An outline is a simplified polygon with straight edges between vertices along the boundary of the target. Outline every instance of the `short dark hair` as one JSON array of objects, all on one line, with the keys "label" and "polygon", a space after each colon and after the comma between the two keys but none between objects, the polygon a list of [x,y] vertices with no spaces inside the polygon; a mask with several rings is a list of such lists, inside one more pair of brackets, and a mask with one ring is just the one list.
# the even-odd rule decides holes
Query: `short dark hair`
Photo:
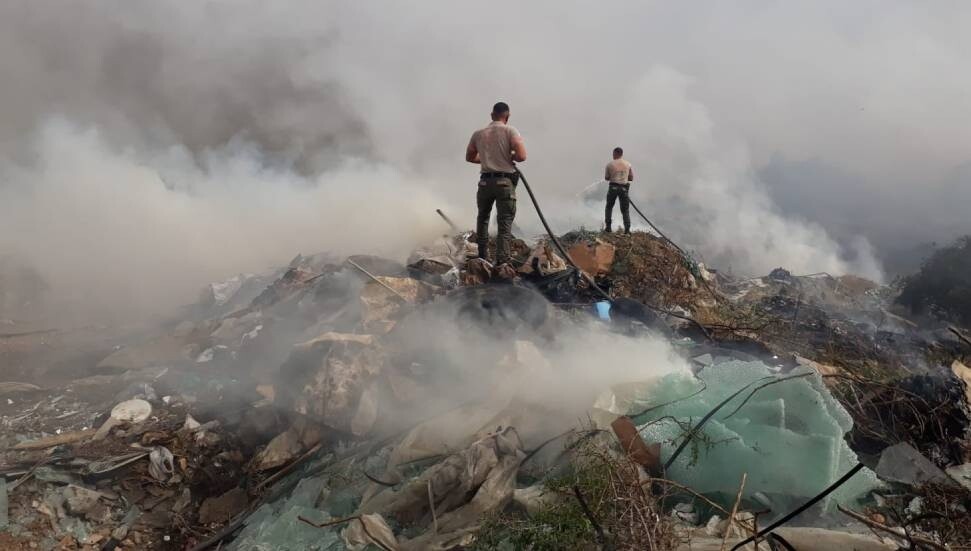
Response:
[{"label": "short dark hair", "polygon": [[620,147],[616,147],[613,149],[613,153],[617,155],[623,155],[623,149]]},{"label": "short dark hair", "polygon": [[500,116],[510,112],[510,109],[507,103],[501,101],[494,104],[492,112],[493,115]]}]

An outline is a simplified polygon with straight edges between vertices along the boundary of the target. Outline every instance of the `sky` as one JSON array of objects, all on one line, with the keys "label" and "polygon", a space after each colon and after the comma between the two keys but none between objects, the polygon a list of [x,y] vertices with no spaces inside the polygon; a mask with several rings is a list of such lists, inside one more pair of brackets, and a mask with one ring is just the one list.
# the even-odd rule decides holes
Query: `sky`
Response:
[{"label": "sky", "polygon": [[[284,264],[298,252],[368,252],[404,259],[413,248],[447,230],[433,212],[437,207],[471,229],[477,168],[462,160],[470,134],[487,123],[492,102],[507,101],[530,154],[522,167],[556,230],[601,227],[602,203],[577,196],[600,178],[613,146],[621,145],[635,168],[634,200],[669,236],[711,266],[742,276],[761,275],[780,265],[796,273],[853,273],[884,281],[913,266],[925,243],[948,241],[971,230],[966,205],[971,204],[971,95],[971,76],[962,64],[971,48],[971,5],[961,2],[839,1],[644,2],[401,2],[106,1],[88,5],[12,0],[0,4],[0,74],[6,76],[0,102],[0,261],[28,264],[41,273],[61,302],[93,315],[139,314],[190,302],[204,282]],[[542,231],[521,190],[517,225],[533,236]]]}]

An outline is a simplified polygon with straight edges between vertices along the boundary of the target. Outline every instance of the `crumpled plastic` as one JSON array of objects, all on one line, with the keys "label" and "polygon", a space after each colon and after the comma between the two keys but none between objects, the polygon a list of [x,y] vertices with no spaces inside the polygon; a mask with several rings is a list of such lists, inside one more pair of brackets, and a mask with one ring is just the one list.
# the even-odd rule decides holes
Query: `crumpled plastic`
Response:
[{"label": "crumpled plastic", "polygon": [[392,530],[380,514],[365,514],[352,521],[342,532],[342,537],[349,551],[362,551],[375,542],[380,548],[397,551],[398,543]]},{"label": "crumpled plastic", "polygon": [[568,267],[565,261],[558,255],[553,250],[549,242],[543,241],[534,247],[525,261],[518,271],[522,274],[528,274],[535,273],[541,276],[545,276],[566,270]]},{"label": "crumpled plastic", "polygon": [[155,446],[149,455],[149,472],[152,477],[162,483],[167,482],[174,473],[174,457],[170,450],[163,446]]},{"label": "crumpled plastic", "polygon": [[401,522],[416,522],[429,528],[422,534],[412,539],[400,542],[402,550],[437,549],[439,541],[462,537],[483,518],[485,514],[506,504],[512,499],[518,469],[525,456],[521,439],[513,427],[504,427],[483,437],[461,452],[450,456],[406,483],[399,490],[385,489],[360,506],[361,513],[380,513]]}]

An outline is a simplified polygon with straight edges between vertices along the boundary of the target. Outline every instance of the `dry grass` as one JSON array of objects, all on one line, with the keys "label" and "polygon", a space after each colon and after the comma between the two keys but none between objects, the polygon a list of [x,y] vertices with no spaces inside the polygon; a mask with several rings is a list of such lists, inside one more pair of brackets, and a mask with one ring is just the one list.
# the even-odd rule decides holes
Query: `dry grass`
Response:
[{"label": "dry grass", "polygon": [[543,485],[558,498],[537,513],[529,516],[521,512],[507,511],[487,521],[477,540],[476,549],[528,549],[532,550],[597,549],[666,551],[676,548],[682,542],[673,519],[665,515],[662,508],[668,486],[646,484],[638,465],[599,443],[591,441],[578,444],[574,449],[573,469],[569,474],[549,479]]}]

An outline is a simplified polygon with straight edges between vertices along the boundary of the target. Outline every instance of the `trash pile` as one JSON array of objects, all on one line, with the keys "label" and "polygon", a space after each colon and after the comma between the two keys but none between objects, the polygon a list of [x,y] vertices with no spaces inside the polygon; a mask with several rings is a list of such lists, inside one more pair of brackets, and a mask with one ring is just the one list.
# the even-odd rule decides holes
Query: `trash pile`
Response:
[{"label": "trash pile", "polygon": [[748,310],[763,319],[751,332],[759,334],[761,339],[776,350],[793,352],[820,362],[848,368],[859,372],[876,370],[898,372],[925,365],[927,352],[937,346],[957,343],[938,332],[921,331],[915,324],[891,311],[891,290],[855,276],[834,277],[828,274],[814,274],[795,277],[781,267],[765,277],[728,283],[722,287],[734,304]]},{"label": "trash pile", "polygon": [[637,232],[627,236],[620,234],[586,234],[582,232],[572,232],[563,237],[564,243],[570,243],[568,252],[579,264],[586,249],[597,254],[599,262],[594,271],[586,270],[595,266],[581,263],[581,268],[598,277],[601,286],[611,291],[614,295],[673,310],[692,311],[703,311],[714,307],[714,298],[710,291],[710,283],[715,280],[716,275],[684,255],[665,241],[651,234]]},{"label": "trash pile", "polygon": [[531,548],[702,549],[787,542],[799,549],[971,546],[971,530],[961,524],[971,506],[970,349],[949,333],[921,328],[892,312],[892,294],[880,285],[850,276],[794,276],[781,269],[756,280],[736,280],[695,262],[672,244],[650,234],[614,235],[576,231],[554,241],[515,241],[513,266],[496,267],[475,257],[474,234],[456,234],[415,250],[405,263],[372,256],[297,255],[287,266],[264,275],[243,274],[207,286],[198,302],[159,332],[126,338],[61,384],[1,382],[0,545],[5,549],[239,549],[393,550]]}]

